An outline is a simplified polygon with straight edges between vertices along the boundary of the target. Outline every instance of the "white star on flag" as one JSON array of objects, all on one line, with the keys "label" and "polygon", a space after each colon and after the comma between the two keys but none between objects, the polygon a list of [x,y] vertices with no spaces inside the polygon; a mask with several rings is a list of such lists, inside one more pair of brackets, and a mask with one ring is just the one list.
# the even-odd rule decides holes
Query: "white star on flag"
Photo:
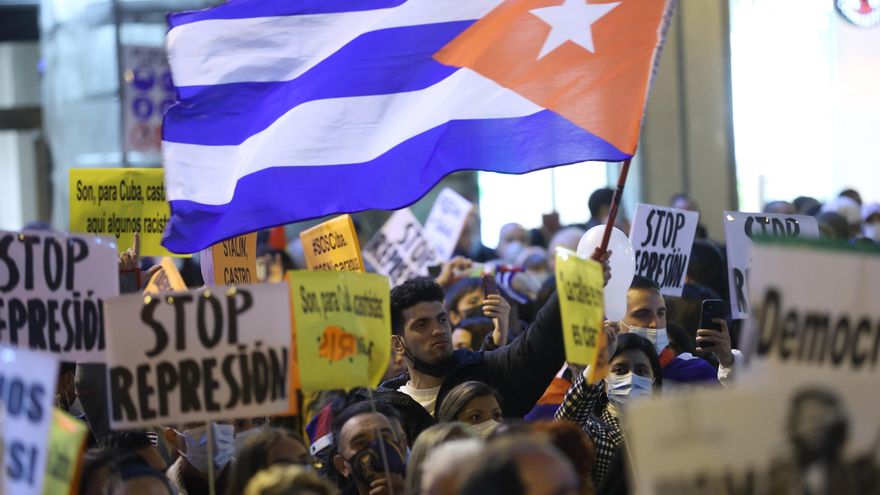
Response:
[{"label": "white star on flag", "polygon": [[538,60],[567,41],[570,41],[579,45],[592,53],[595,53],[591,25],[622,3],[617,2],[598,4],[590,4],[585,0],[566,0],[562,5],[531,10],[530,12],[551,26],[551,30],[541,50]]}]

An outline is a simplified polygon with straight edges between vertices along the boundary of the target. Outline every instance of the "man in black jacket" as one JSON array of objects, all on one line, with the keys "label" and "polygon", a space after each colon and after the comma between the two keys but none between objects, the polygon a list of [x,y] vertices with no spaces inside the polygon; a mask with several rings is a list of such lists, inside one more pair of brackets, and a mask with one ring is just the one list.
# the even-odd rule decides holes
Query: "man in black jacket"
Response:
[{"label": "man in black jacket", "polygon": [[[452,349],[451,328],[443,303],[443,289],[429,278],[411,279],[391,290],[392,344],[394,351],[404,354],[407,372],[383,383],[375,393],[377,399],[390,404],[401,412],[410,441],[423,429],[433,423],[432,418],[448,392],[457,385],[472,380],[483,382],[496,389],[502,398],[502,407],[506,417],[521,418],[531,410],[563,363],[565,356],[559,305],[556,294],[552,296],[538,314],[535,322],[521,335],[510,344],[493,351],[477,352]],[[357,393],[363,399],[364,390]]]}]

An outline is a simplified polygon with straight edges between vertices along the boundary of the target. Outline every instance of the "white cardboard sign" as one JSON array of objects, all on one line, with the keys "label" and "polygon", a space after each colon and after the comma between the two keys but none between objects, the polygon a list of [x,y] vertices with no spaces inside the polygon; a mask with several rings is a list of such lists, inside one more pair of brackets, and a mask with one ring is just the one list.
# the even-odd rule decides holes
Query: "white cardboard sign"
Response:
[{"label": "white cardboard sign", "polygon": [[439,261],[445,261],[451,258],[468,216],[474,205],[453,190],[447,187],[441,191],[430,212],[424,227],[425,233],[437,254]]},{"label": "white cardboard sign", "polygon": [[629,236],[635,250],[636,274],[646,277],[656,282],[664,295],[681,296],[687,272],[688,263],[699,219],[699,213],[691,211],[640,203],[636,207]]},{"label": "white cardboard sign", "polygon": [[752,265],[751,251],[753,236],[772,236],[790,239],[803,238],[819,238],[819,231],[816,219],[811,216],[776,214],[734,212],[724,211],[724,224],[728,265],[729,292],[731,304],[731,315],[733,319],[745,319],[749,316],[748,282],[750,269]]},{"label": "white cardboard sign", "polygon": [[363,256],[366,261],[373,265],[377,272],[388,276],[391,282],[395,286],[411,278],[428,275],[427,267],[440,261],[421,225],[409,209],[396,210],[382,227],[365,246],[363,250]]}]

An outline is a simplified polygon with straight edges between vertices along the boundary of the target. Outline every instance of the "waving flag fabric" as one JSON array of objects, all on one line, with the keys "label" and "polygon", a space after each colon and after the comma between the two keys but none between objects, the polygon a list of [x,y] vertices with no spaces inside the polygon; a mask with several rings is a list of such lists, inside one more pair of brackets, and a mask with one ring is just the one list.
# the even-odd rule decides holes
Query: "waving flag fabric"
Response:
[{"label": "waving flag fabric", "polygon": [[166,114],[162,136],[167,194],[172,213],[163,244],[174,252],[194,252],[222,239],[271,226],[343,212],[400,208],[417,200],[449,172],[468,169],[516,173],[587,160],[620,161],[634,154],[645,101],[674,0],[234,0],[213,9],[171,15],[166,47],[179,100]]}]

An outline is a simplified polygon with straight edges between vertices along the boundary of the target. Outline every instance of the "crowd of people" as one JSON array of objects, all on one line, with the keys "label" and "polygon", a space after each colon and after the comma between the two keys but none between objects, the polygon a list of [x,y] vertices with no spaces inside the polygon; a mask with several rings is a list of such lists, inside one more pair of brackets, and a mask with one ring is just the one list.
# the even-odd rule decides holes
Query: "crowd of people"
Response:
[{"label": "crowd of people", "polygon": [[[551,216],[541,228],[529,230],[517,224],[504,225],[494,251],[481,244],[475,222],[465,228],[454,257],[429,276],[409,280],[391,289],[392,355],[385,379],[377,389],[333,390],[303,396],[300,417],[243,418],[229,422],[183,423],[141,431],[111,431],[108,424],[104,371],[100,365],[62,365],[56,397],[56,405],[87,422],[91,433],[79,480],[82,494],[245,494],[249,495],[410,494],[604,494],[629,492],[625,410],[631,403],[657,394],[682,393],[690,389],[731,387],[743,362],[738,348],[739,323],[718,319],[716,329],[700,328],[700,303],[706,299],[727,299],[725,247],[698,228],[682,297],[664,297],[656,283],[637,274],[626,296],[626,314],[620,321],[606,321],[608,376],[592,384],[587,378],[589,370],[566,362],[560,311],[553,273],[555,248],[575,249],[586,228],[606,222],[613,192],[602,188],[588,199],[592,217],[587,224],[562,227]],[[767,203],[766,212],[816,215],[823,236],[851,242],[880,243],[880,203],[863,204],[857,192],[849,190],[823,204],[811,197]],[[481,278],[471,276],[476,265],[493,266],[499,294],[485,293]],[[301,268],[295,245],[288,254],[262,249],[284,268]],[[675,195],[669,205],[696,211],[696,203],[685,195]],[[607,253],[601,257],[607,282],[611,276]],[[191,286],[201,285],[183,270]]]}]

